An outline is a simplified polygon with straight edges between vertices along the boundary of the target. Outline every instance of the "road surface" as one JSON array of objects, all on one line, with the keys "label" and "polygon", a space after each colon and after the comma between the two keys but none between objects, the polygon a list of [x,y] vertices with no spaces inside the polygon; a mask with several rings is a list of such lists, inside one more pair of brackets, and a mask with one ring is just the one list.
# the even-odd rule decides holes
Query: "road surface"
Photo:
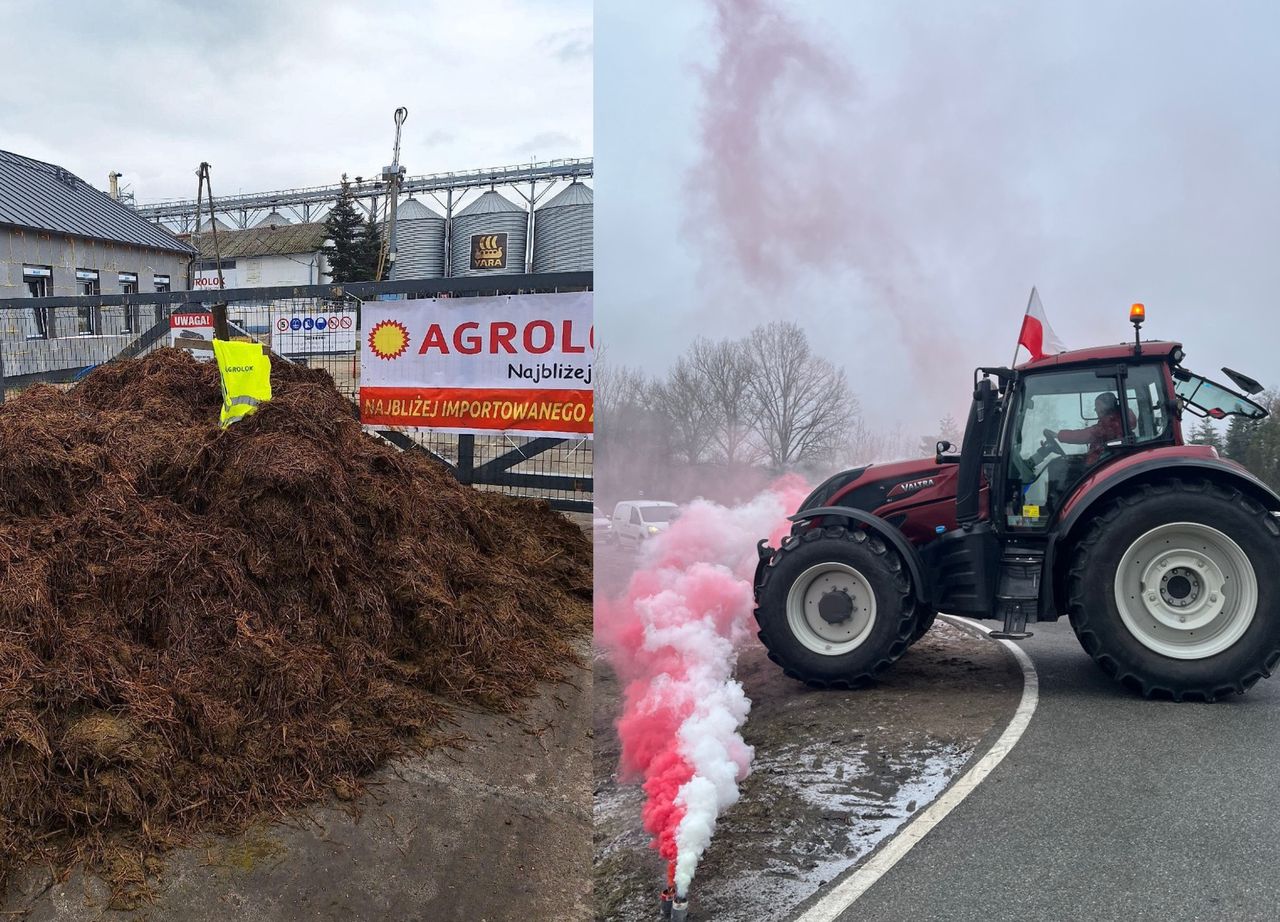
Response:
[{"label": "road surface", "polygon": [[1048,920],[1268,920],[1280,917],[1280,677],[1260,682],[1249,693],[1212,704],[1144,701],[1112,681],[1082,652],[1066,620],[1033,626],[1035,637],[1022,643],[1039,673],[1040,703],[1023,738],[980,786],[838,918],[845,922]]}]

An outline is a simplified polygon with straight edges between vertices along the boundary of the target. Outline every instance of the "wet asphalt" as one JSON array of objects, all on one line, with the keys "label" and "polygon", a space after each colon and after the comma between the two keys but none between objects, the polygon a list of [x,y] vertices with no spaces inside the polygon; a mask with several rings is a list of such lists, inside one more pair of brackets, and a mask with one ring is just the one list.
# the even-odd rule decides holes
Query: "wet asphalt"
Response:
[{"label": "wet asphalt", "polygon": [[1021,643],[1039,673],[1040,701],[1029,728],[1013,750],[982,784],[840,917],[843,922],[1049,920],[1271,920],[1280,918],[1280,677],[1262,681],[1246,694],[1212,704],[1145,701],[1111,681],[1081,650],[1067,623],[1033,625],[1034,637]]}]

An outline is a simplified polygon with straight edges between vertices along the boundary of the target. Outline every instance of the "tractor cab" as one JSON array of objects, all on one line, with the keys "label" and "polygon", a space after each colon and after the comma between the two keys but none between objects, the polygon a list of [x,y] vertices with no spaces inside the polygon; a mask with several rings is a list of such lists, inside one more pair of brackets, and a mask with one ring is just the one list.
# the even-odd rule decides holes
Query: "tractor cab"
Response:
[{"label": "tractor cab", "polygon": [[[970,425],[978,431],[967,436],[960,457],[948,458],[940,449],[937,461],[961,464],[957,500],[961,521],[977,521],[976,510],[961,508],[966,498],[990,489],[989,516],[1012,534],[1032,534],[1049,529],[1072,500],[1079,486],[1103,469],[1158,448],[1182,448],[1201,455],[1213,455],[1213,449],[1185,445],[1181,422],[1184,413],[1220,420],[1235,414],[1256,421],[1268,411],[1245,395],[1181,367],[1182,346],[1171,342],[1149,342],[1068,352],[1010,369],[980,369]],[[1256,394],[1262,385],[1226,368],[1224,372]],[[982,465],[964,463],[969,454],[981,454]]]}]

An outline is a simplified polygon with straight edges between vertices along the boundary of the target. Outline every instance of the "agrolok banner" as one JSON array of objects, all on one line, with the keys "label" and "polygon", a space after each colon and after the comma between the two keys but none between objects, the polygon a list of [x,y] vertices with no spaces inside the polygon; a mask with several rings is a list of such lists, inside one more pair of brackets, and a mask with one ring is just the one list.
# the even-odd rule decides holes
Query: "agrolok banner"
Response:
[{"label": "agrolok banner", "polygon": [[365,424],[477,434],[503,432],[550,436],[579,436],[592,434],[593,295],[589,292],[492,297],[368,302],[363,307],[365,333],[361,355],[360,413]]}]

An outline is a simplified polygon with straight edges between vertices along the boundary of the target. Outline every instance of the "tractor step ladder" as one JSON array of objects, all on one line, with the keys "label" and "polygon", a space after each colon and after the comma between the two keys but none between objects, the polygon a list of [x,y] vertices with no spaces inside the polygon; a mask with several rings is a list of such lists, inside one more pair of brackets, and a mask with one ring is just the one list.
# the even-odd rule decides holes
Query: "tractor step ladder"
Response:
[{"label": "tractor step ladder", "polygon": [[1023,640],[1034,635],[1026,629],[1028,618],[1038,612],[1040,586],[1044,557],[1041,550],[1022,548],[1006,548],[1002,556],[996,600],[996,616],[1003,619],[1004,623],[1002,630],[990,632],[989,636],[996,639]]}]

